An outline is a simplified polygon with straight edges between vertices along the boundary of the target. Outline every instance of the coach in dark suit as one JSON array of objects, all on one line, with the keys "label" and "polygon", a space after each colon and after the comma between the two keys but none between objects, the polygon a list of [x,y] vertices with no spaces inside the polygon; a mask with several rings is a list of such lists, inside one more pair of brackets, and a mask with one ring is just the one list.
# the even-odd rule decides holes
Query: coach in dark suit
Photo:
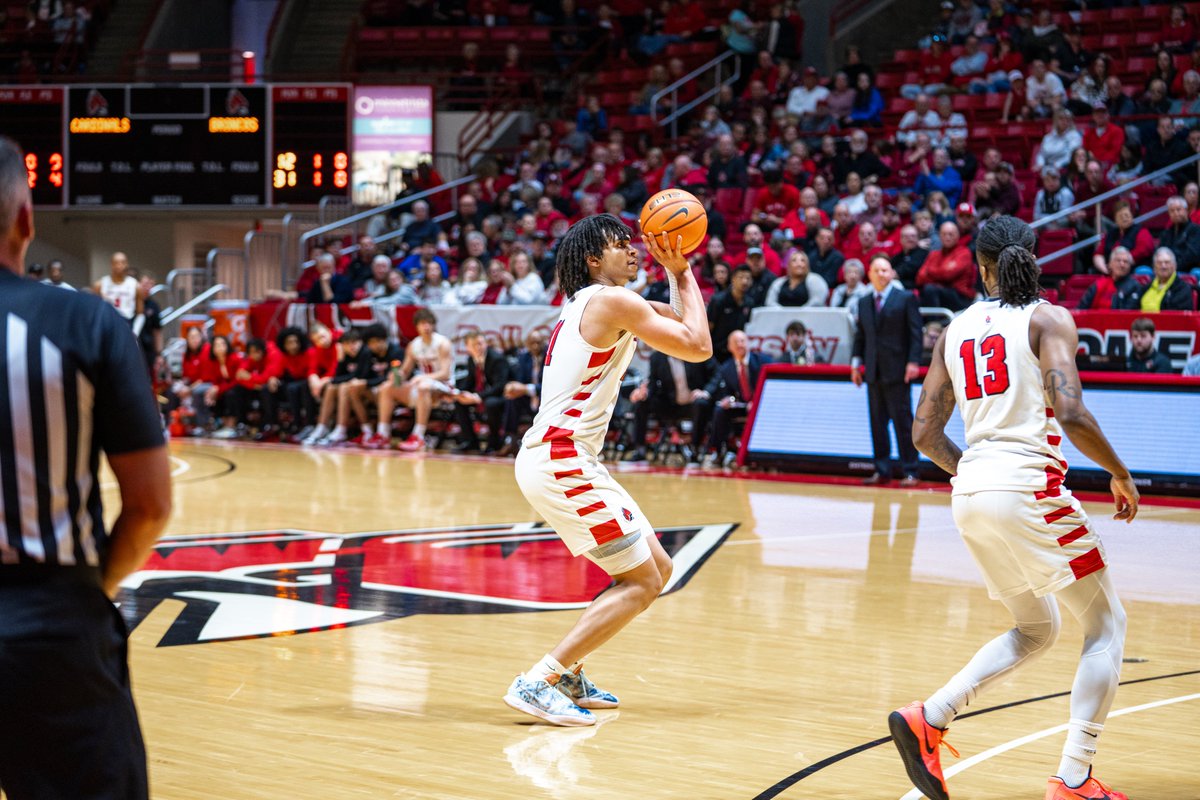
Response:
[{"label": "coach in dark suit", "polygon": [[[633,460],[644,460],[649,419],[653,416],[660,421],[660,432],[664,432],[668,421],[676,421],[692,414],[694,396],[705,388],[713,376],[717,362],[712,358],[700,363],[684,362],[656,351],[650,355],[648,378],[629,396],[634,405],[636,447]],[[703,436],[703,430],[693,431],[693,444],[698,445]]]},{"label": "coach in dark suit", "polygon": [[711,414],[711,425],[708,449],[714,452],[718,463],[722,461],[731,429],[734,421],[744,421],[748,408],[752,401],[762,366],[770,362],[770,358],[758,352],[749,352],[747,335],[739,330],[729,334],[727,340],[729,358],[719,366],[704,390],[693,394],[693,450],[698,457],[702,449],[698,432],[704,431]]},{"label": "coach in dark suit", "polygon": [[911,486],[917,483],[918,455],[911,438],[912,420],[911,393],[908,384],[919,375],[919,363],[922,351],[922,319],[916,297],[892,284],[896,273],[887,257],[876,256],[870,263],[869,278],[873,291],[859,298],[857,328],[854,342],[851,377],[856,386],[867,383],[870,421],[876,470],[864,483],[871,486],[891,480],[890,444],[887,429],[889,420],[895,431],[903,473],[902,486]]},{"label": "coach in dark suit", "polygon": [[459,444],[453,449],[457,452],[478,450],[480,444],[474,425],[476,416],[482,414],[488,425],[488,441],[485,453],[497,450],[500,444],[501,421],[505,404],[504,391],[510,377],[510,366],[506,357],[496,349],[490,348],[482,334],[473,330],[463,338],[468,354],[466,374],[456,382],[460,393],[456,398],[456,417],[461,429]]},{"label": "coach in dark suit", "polygon": [[534,330],[527,335],[524,347],[516,353],[509,381],[504,390],[505,403],[502,426],[505,441],[498,455],[505,456],[514,454],[519,447],[517,436],[520,424],[524,418],[532,419],[540,398],[542,374],[547,336],[543,330]]}]

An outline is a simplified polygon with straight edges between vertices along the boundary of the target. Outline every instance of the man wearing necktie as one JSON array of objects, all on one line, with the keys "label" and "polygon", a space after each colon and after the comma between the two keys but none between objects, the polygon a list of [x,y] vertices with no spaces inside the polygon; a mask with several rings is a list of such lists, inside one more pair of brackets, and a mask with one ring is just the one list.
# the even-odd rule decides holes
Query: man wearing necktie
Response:
[{"label": "man wearing necktie", "polygon": [[526,336],[524,348],[518,350],[508,383],[504,390],[505,403],[503,421],[504,443],[497,455],[503,456],[514,455],[519,448],[518,428],[524,418],[532,418],[539,406],[542,374],[547,336],[543,330],[535,329]]},{"label": "man wearing necktie", "polygon": [[[705,386],[711,378],[716,368],[715,359],[697,363],[686,362],[656,351],[650,355],[648,378],[630,394],[630,399],[634,405],[635,422],[634,437],[637,444],[631,460],[638,461],[646,459],[645,444],[647,437],[649,419],[653,416],[659,423],[660,436],[665,435],[671,423],[692,415],[693,396]],[[698,438],[701,442],[704,434],[702,429]],[[685,457],[691,456],[691,452],[685,452]],[[693,444],[698,441],[694,435]]]},{"label": "man wearing necktie", "polygon": [[[761,367],[771,359],[760,352],[750,352],[746,334],[739,330],[728,334],[727,345],[730,356],[719,368],[704,390],[694,393],[694,427],[702,431],[710,411],[712,416],[711,431],[708,446],[715,456],[716,463],[722,464],[726,461],[725,454],[730,433],[735,422],[745,420],[749,407],[752,403]],[[700,449],[697,444],[695,456],[701,456]]]},{"label": "man wearing necktie", "polygon": [[504,392],[510,369],[507,359],[499,351],[489,347],[483,335],[477,331],[472,331],[464,336],[464,345],[468,353],[467,372],[457,383],[459,393],[455,395],[457,420],[461,430],[459,443],[454,448],[455,452],[478,450],[480,443],[474,427],[477,416],[483,416],[488,426],[488,441],[485,455],[499,449],[500,441],[501,420],[505,404]]},{"label": "man wearing necktie", "polygon": [[912,416],[910,382],[919,376],[919,365],[922,349],[922,319],[916,297],[892,285],[895,274],[889,258],[879,255],[870,260],[869,278],[873,291],[859,298],[857,327],[853,350],[851,378],[857,387],[866,382],[868,390],[868,405],[876,471],[863,482],[869,486],[891,481],[892,471],[888,422],[892,423],[898,447],[903,475],[900,485],[907,487],[916,485],[919,458],[911,438]]}]

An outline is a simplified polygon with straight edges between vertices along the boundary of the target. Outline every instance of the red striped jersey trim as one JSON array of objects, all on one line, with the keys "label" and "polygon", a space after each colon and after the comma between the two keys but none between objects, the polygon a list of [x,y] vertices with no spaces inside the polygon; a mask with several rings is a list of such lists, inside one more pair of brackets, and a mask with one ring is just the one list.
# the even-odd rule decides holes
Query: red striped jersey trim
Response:
[{"label": "red striped jersey trim", "polygon": [[604,544],[610,541],[620,538],[624,533],[615,519],[610,519],[589,529],[597,544]]},{"label": "red striped jersey trim", "polygon": [[1048,434],[1047,437],[1048,444],[1052,446],[1058,446],[1061,444],[1062,438],[1061,436],[1052,434]]},{"label": "red striped jersey trim", "polygon": [[1045,409],[1046,416],[1049,418],[1054,418],[1055,416],[1053,408],[1047,406]]},{"label": "red striped jersey trim", "polygon": [[1074,511],[1073,506],[1067,506],[1058,509],[1044,516],[1045,523],[1050,525],[1065,517],[1070,516]]},{"label": "red striped jersey trim", "polygon": [[1060,546],[1064,546],[1075,541],[1088,533],[1088,529],[1086,525],[1080,525],[1069,533],[1058,538],[1057,541]]},{"label": "red striped jersey trim", "polygon": [[605,505],[603,501],[598,501],[577,510],[577,513],[581,518],[595,512],[603,509]]},{"label": "red striped jersey trim", "polygon": [[585,387],[594,382],[600,379],[602,376],[601,374],[597,374],[593,376],[584,380],[581,384],[581,386]]},{"label": "red striped jersey trim", "polygon": [[1079,557],[1072,559],[1069,563],[1077,580],[1081,579],[1104,568],[1105,564],[1102,556],[1097,548],[1093,548]]},{"label": "red striped jersey trim", "polygon": [[616,347],[607,351],[603,352],[592,353],[589,359],[588,368],[594,368],[602,366],[608,363],[612,358],[615,353]]},{"label": "red striped jersey trim", "polygon": [[593,489],[593,485],[590,483],[586,483],[579,486],[569,489],[564,492],[565,496],[569,499],[577,496]]}]

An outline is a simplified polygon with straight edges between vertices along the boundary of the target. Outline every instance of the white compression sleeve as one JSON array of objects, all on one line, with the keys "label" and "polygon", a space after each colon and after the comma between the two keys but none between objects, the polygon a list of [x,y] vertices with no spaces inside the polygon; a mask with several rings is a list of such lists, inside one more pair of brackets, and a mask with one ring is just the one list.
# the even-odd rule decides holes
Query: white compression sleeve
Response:
[{"label": "white compression sleeve", "polygon": [[668,272],[667,276],[670,294],[670,306],[677,316],[682,319],[683,313],[681,296],[678,287],[677,279],[673,273]]}]

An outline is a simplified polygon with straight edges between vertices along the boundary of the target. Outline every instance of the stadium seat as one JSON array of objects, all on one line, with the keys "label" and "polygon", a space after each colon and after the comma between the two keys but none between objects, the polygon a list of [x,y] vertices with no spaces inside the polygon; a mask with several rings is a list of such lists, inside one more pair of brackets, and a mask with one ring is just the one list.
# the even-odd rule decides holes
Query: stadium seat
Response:
[{"label": "stadium seat", "polygon": [[[1070,230],[1042,230],[1039,235],[1037,249],[1038,259],[1057,252],[1071,245],[1074,241],[1074,232]],[[1066,254],[1043,264],[1041,268],[1043,275],[1052,276],[1063,276],[1072,275],[1074,268],[1074,254]]]}]

